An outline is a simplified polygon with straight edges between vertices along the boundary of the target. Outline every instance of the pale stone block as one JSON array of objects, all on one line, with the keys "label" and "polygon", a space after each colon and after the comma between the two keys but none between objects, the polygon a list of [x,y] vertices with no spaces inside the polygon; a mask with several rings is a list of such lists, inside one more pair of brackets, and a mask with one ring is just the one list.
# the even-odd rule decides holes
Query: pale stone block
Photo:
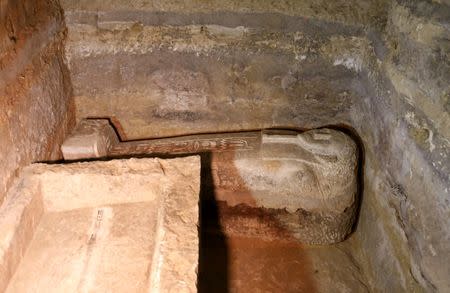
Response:
[{"label": "pale stone block", "polygon": [[64,142],[61,147],[62,152],[65,160],[74,160],[106,157],[110,148],[119,141],[114,129],[107,119],[86,119],[81,121],[73,132]]},{"label": "pale stone block", "polygon": [[167,160],[155,159],[137,159],[76,163],[64,165],[36,164],[26,168],[0,209],[0,291],[13,292],[168,292],[176,288],[176,292],[196,292],[199,240],[198,231],[199,211],[200,163],[199,156]]}]

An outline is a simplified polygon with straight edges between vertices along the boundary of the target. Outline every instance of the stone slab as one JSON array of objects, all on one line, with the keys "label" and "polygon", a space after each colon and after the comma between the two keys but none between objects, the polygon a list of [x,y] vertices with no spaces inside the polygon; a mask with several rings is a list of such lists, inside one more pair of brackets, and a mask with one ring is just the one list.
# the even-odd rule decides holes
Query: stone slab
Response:
[{"label": "stone slab", "polygon": [[167,292],[175,288],[180,292],[197,292],[198,238],[198,208],[200,177],[200,162],[198,157],[187,157],[173,160],[145,159],[117,160],[105,162],[76,163],[64,165],[35,164],[26,169],[0,209],[1,236],[0,241],[1,278],[0,289],[9,292],[73,292],[84,291],[120,292],[129,291]]},{"label": "stone slab", "polygon": [[65,160],[71,160],[106,157],[110,148],[119,141],[117,135],[107,119],[85,119],[80,122],[71,134],[65,140],[61,147],[62,152]]}]

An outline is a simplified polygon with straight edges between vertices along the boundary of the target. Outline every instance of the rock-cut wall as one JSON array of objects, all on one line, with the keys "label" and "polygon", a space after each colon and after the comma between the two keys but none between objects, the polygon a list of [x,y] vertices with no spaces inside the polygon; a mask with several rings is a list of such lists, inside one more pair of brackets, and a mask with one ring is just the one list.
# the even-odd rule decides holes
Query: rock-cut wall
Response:
[{"label": "rock-cut wall", "polygon": [[448,1],[417,1],[398,0],[390,2],[386,22],[378,40],[375,33],[369,32],[368,37],[371,41],[376,58],[366,63],[367,76],[362,79],[368,95],[362,102],[353,123],[362,137],[365,149],[364,184],[363,202],[356,234],[360,236],[363,257],[374,287],[394,292],[404,291],[411,292],[448,292],[450,288],[450,216],[450,132],[449,94],[450,90],[450,42],[450,7]]},{"label": "rock-cut wall", "polygon": [[0,204],[3,200],[6,192],[20,168],[34,161],[42,161],[60,159],[60,153],[59,146],[74,121],[71,97],[71,88],[62,52],[64,47],[65,29],[63,13],[58,1],[52,0],[0,0]]}]

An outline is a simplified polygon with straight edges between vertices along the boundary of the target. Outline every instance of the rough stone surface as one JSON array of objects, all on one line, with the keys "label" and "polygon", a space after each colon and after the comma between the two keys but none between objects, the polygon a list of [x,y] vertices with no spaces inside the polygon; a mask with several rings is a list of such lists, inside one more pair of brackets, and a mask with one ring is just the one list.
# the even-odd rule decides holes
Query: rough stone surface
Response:
[{"label": "rough stone surface", "polygon": [[18,180],[18,184],[12,187],[9,192],[10,195],[8,200],[4,201],[0,209],[0,222],[1,226],[0,243],[0,290],[4,291],[22,259],[38,225],[41,217],[44,212],[42,200],[42,196],[40,192],[38,183],[34,180]]},{"label": "rough stone surface", "polygon": [[56,1],[44,0],[31,1],[25,0],[1,0],[0,5],[0,167],[0,204],[9,187],[22,167],[34,161],[56,160],[61,158],[60,146],[65,135],[75,122],[71,88],[68,72],[63,60],[65,29],[62,9]]},{"label": "rough stone surface", "polygon": [[[284,126],[310,128],[337,123],[352,103],[348,90],[344,88],[353,74],[343,67],[325,63],[324,59],[341,57],[330,57],[320,51],[328,51],[330,46],[317,47],[312,39],[315,33],[311,32],[306,36],[296,36],[294,32],[286,36],[282,33],[265,35],[257,32],[248,36],[232,33],[231,40],[226,36],[202,33],[202,25],[192,28],[154,28],[150,31],[136,32],[127,29],[123,33],[121,45],[115,46],[113,40],[117,38],[116,34],[107,32],[105,37],[100,36],[103,32],[84,31],[84,25],[81,29],[69,27],[69,40],[66,49],[71,71],[78,117],[110,117],[124,139],[140,139],[198,133],[240,131]],[[128,100],[133,100],[141,106],[136,107]],[[98,76],[97,80],[93,81],[90,74]],[[147,41],[143,44],[136,40],[141,38]],[[192,46],[184,47],[188,42],[193,42]],[[135,44],[144,48],[134,48]],[[308,56],[305,61],[300,56]],[[306,111],[307,107],[315,110]],[[242,41],[251,38],[247,43]]]},{"label": "rough stone surface", "polygon": [[[317,1],[311,0],[302,1],[290,0],[284,0],[276,2],[265,0],[256,2],[249,0],[240,1],[232,0],[215,0],[206,2],[201,0],[175,1],[165,1],[117,0],[95,1],[83,0],[79,1],[69,0],[61,0],[62,4],[65,9],[70,12],[89,12],[95,15],[99,11],[101,16],[111,14],[116,14],[125,11],[132,16],[133,11],[144,12],[154,12],[161,13],[168,12],[177,13],[175,17],[171,16],[170,20],[176,23],[190,14],[201,13],[210,13],[225,12],[244,13],[248,12],[259,13],[279,13],[282,15],[289,15],[310,17],[327,21],[341,22],[351,24],[372,23],[381,16],[379,14],[385,11],[387,1],[358,1],[354,0],[346,1],[337,1],[330,3],[324,0]],[[136,18],[131,16],[131,21]],[[269,24],[280,24],[276,22]],[[238,16],[238,20],[243,20]]]},{"label": "rough stone surface", "polygon": [[448,124],[450,116],[445,106],[449,89],[448,27],[449,3],[421,1],[392,1],[382,41],[371,36],[376,56],[375,62],[365,65],[370,83],[368,97],[353,116],[353,124],[361,135],[365,148],[364,188],[360,222],[356,231],[361,240],[361,255],[372,286],[376,288],[387,288],[394,291],[412,291],[445,292],[450,290],[450,281],[448,277],[450,270],[450,225],[449,210],[450,181],[449,172],[450,162]]},{"label": "rough stone surface", "polygon": [[[347,23],[339,24],[322,23],[294,15],[285,23],[285,16],[270,13],[261,15],[255,14],[242,15],[239,7],[225,5],[231,13],[218,17],[212,11],[204,17],[195,13],[184,18],[179,14],[166,17],[155,11],[143,9],[126,9],[118,2],[86,4],[67,1],[65,5],[69,32],[66,53],[71,73],[78,118],[93,117],[110,117],[123,139],[140,139],[198,133],[236,131],[285,126],[309,128],[338,123],[352,105],[352,97],[347,86],[355,73],[332,62],[337,61],[360,69],[361,60],[348,57],[354,48],[366,45],[361,28]],[[347,45],[345,52],[332,46],[337,42]],[[97,5],[107,7],[105,11],[97,12]],[[180,22],[169,25],[171,20],[180,17]],[[266,2],[268,11],[276,8]],[[227,23],[226,19],[234,19],[234,23]],[[94,81],[92,75],[98,76]]]},{"label": "rough stone surface", "polygon": [[[249,189],[262,192],[257,200],[257,206],[268,208],[285,208],[289,211],[300,209],[316,212],[333,212],[340,213],[355,203],[357,188],[357,177],[358,151],[355,142],[345,134],[339,131],[323,128],[300,133],[286,134],[276,134],[264,133],[262,137],[262,144],[257,160],[251,157],[250,152],[243,152],[237,156],[235,165],[242,179],[246,182]],[[269,194],[264,196],[265,191]]]},{"label": "rough stone surface", "polygon": [[103,291],[113,292],[134,291],[167,292],[175,288],[177,292],[197,292],[196,288],[198,256],[198,211],[200,162],[198,156],[170,160],[150,159],[137,159],[57,165],[36,164],[26,168],[0,209],[1,236],[0,243],[1,274],[0,289],[9,292],[20,292]]},{"label": "rough stone surface", "polygon": [[[351,231],[356,215],[358,185],[357,178],[358,150],[351,138],[339,131],[328,129],[317,129],[298,134],[294,132],[282,134],[263,134],[260,150],[250,151],[237,151],[233,153],[217,153],[213,155],[211,170],[213,178],[213,187],[215,200],[224,202],[236,212],[229,212],[230,217],[224,217],[223,227],[228,233],[251,236],[262,235],[267,231],[259,228],[266,226],[263,222],[272,219],[281,227],[289,231],[291,236],[306,244],[328,244],[342,241]],[[262,208],[266,214],[262,220],[251,216],[256,208]]]}]

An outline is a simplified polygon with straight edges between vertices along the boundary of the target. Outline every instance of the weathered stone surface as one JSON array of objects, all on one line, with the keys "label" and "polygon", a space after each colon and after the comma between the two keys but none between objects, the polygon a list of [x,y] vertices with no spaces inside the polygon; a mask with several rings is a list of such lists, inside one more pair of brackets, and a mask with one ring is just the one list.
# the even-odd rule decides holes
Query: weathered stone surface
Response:
[{"label": "weathered stone surface", "polygon": [[107,291],[111,292],[136,291],[167,292],[176,288],[176,292],[197,292],[196,288],[198,256],[198,213],[200,161],[197,156],[170,160],[150,159],[137,159],[57,165],[36,164],[26,168],[0,210],[1,248],[0,253],[1,267],[0,289],[9,292]]},{"label": "weathered stone surface", "polygon": [[[330,30],[324,29],[322,24],[294,18],[291,23],[301,22],[296,26],[243,27],[241,23],[234,26],[228,24],[216,25],[218,18],[214,18],[215,22],[193,25],[189,22],[180,25],[168,26],[157,23],[146,23],[147,15],[140,18],[137,12],[125,15],[112,13],[108,19],[91,22],[80,19],[68,19],[68,40],[66,54],[71,72],[78,117],[110,117],[124,139],[140,139],[198,133],[225,132],[285,126],[311,128],[336,123],[340,118],[345,119],[346,111],[351,108],[352,100],[348,86],[353,74],[337,63],[328,62],[328,58],[352,65],[351,59],[332,47],[333,38],[342,35],[347,47],[360,46],[361,30],[352,26],[340,25],[326,25]],[[252,19],[259,16],[253,14],[241,19]],[[81,10],[81,15],[90,13]],[[92,75],[98,76],[94,82]],[[194,24],[199,22],[193,17]]]},{"label": "weathered stone surface", "polygon": [[[357,178],[358,152],[355,142],[342,132],[329,129],[317,129],[298,134],[294,132],[282,134],[263,133],[261,148],[255,151],[237,151],[232,155],[218,153],[213,155],[211,171],[214,183],[214,195],[216,200],[225,202],[230,208],[229,217],[224,217],[223,224],[225,231],[234,234],[249,236],[265,236],[268,230],[260,228],[275,225],[284,230],[289,236],[308,244],[328,244],[342,241],[351,231],[356,216],[358,187]],[[263,212],[255,212],[256,208],[261,208]]]},{"label": "weathered stone surface", "polygon": [[239,150],[254,150],[259,148],[261,143],[261,132],[223,133],[195,135],[182,136],[173,138],[150,139],[146,140],[128,141],[121,141],[111,124],[107,119],[84,119],[68,137],[61,146],[61,150],[65,159],[70,160],[97,158],[150,155],[152,156],[163,155],[194,154],[206,152],[223,152]]},{"label": "weathered stone surface", "polygon": [[65,160],[72,160],[107,157],[109,151],[113,146],[119,142],[117,135],[107,119],[102,119],[85,119],[80,122],[71,134],[66,139],[61,146],[62,153]]},{"label": "weathered stone surface", "polygon": [[[208,1],[190,0],[181,2],[177,1],[161,1],[119,0],[95,1],[84,0],[80,1],[76,0],[62,0],[62,6],[69,12],[75,11],[90,12],[94,14],[99,11],[102,16],[108,12],[112,14],[119,12],[125,12],[131,15],[130,11],[145,12],[154,12],[158,13],[171,12],[176,14],[168,19],[177,24],[177,18],[186,18],[185,15],[206,13],[229,12],[240,13],[253,12],[254,14],[273,13],[278,13],[286,17],[290,15],[309,17],[326,21],[332,21],[352,24],[371,23],[375,22],[386,10],[388,1],[358,1],[354,0],[346,1],[337,1],[330,3],[324,0],[317,1],[311,0],[298,1],[292,0],[285,0],[274,2],[265,0],[256,2],[249,0],[240,1],[230,0],[223,1],[219,0]],[[133,15],[132,20],[137,18]],[[272,24],[278,24],[277,22],[269,23]],[[236,16],[235,17],[241,20],[243,19]],[[164,18],[157,20],[164,21]]]},{"label": "weathered stone surface", "polygon": [[345,134],[339,131],[324,128],[312,130],[297,134],[273,134],[267,133],[263,134],[260,153],[261,161],[256,161],[246,158],[247,152],[239,155],[235,164],[239,172],[251,190],[260,190],[276,196],[261,196],[257,201],[257,205],[268,208],[285,208],[290,212],[300,209],[317,212],[335,212],[340,213],[354,204],[357,190],[357,177],[358,151],[355,142]]},{"label": "weathered stone surface", "polygon": [[22,0],[6,0],[0,2],[0,167],[0,204],[21,168],[35,161],[57,160],[61,158],[60,146],[65,135],[75,123],[72,95],[68,72],[63,60],[64,30],[63,15],[58,1],[38,0],[34,1]]},{"label": "weathered stone surface", "polygon": [[41,218],[44,211],[41,191],[40,193],[38,182],[24,178],[25,179],[18,179],[16,184],[10,190],[8,198],[0,207],[0,223],[1,227],[0,242],[0,290],[4,291],[22,260]]},{"label": "weathered stone surface", "polygon": [[377,59],[376,63],[366,65],[369,72],[368,79],[370,98],[363,102],[353,116],[353,123],[361,135],[365,148],[364,188],[360,221],[356,233],[361,241],[361,262],[369,277],[370,285],[381,290],[443,292],[450,291],[449,275],[450,269],[450,224],[449,211],[450,179],[448,175],[450,166],[450,153],[448,129],[449,114],[445,109],[446,96],[449,91],[449,71],[448,44],[448,18],[450,7],[445,2],[411,1],[393,1],[384,34],[386,42],[372,38]]}]

